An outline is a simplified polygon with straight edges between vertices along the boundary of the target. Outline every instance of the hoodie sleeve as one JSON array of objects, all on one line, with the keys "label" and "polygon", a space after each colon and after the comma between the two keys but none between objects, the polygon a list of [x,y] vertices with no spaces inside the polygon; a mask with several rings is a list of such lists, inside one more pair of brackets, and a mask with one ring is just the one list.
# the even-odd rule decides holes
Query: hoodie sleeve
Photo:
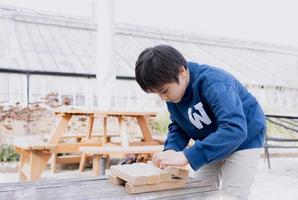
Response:
[{"label": "hoodie sleeve", "polygon": [[166,142],[165,140],[164,151],[169,150],[182,151],[188,145],[190,138],[178,124],[170,115],[171,122],[168,127],[168,131]]},{"label": "hoodie sleeve", "polygon": [[222,82],[217,82],[208,87],[203,92],[203,98],[215,116],[218,125],[218,129],[214,132],[210,134],[202,141],[198,140],[195,143],[192,147],[188,148],[183,151],[192,168],[197,171],[201,166],[205,164],[213,161],[222,159],[233,152],[247,137],[247,127],[245,115],[243,110],[242,103],[238,95],[232,86],[227,85]]}]

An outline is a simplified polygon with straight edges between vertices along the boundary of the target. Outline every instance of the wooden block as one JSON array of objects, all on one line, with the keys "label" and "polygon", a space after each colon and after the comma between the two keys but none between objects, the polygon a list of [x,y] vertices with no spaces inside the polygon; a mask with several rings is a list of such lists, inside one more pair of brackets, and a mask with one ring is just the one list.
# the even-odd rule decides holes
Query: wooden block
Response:
[{"label": "wooden block", "polygon": [[[111,166],[111,174],[117,176],[134,185],[136,185],[136,179],[140,179],[139,177],[144,177],[147,178],[143,180],[144,182],[146,180],[146,182],[142,184],[153,184],[160,183],[161,181],[161,179],[160,172],[156,170],[153,170],[147,167],[147,164],[143,163],[133,163],[135,164],[123,165]],[[116,172],[115,173],[115,168],[117,168]],[[118,173],[122,172],[121,173],[121,174]],[[139,183],[140,180],[138,180]]]},{"label": "wooden block", "polygon": [[156,173],[158,173],[160,177],[160,182],[167,182],[171,180],[171,175],[168,171],[160,169],[161,168],[155,167],[152,163],[151,161],[151,165],[149,161],[148,160],[149,164],[148,163],[143,166],[143,168],[145,168],[149,171]]},{"label": "wooden block", "polygon": [[135,163],[130,166],[134,166],[135,170],[139,171],[147,177],[147,184],[153,184],[160,183],[161,181],[161,175],[160,171],[155,170],[154,167],[154,166],[147,165],[146,163]]},{"label": "wooden block", "polygon": [[174,179],[169,182],[160,183],[156,184],[146,185],[142,185],[136,186],[129,183],[126,183],[125,185],[125,189],[129,194],[133,194],[149,192],[156,191],[167,190],[172,189],[181,188],[185,187],[186,182],[185,179]]},{"label": "wooden block", "polygon": [[120,178],[133,185],[143,185],[147,184],[147,177],[145,174],[140,171],[136,170],[136,168],[132,165],[113,165],[115,166],[111,166],[111,174]]},{"label": "wooden block", "polygon": [[169,168],[169,170],[163,170],[156,167],[150,164],[140,163],[133,163],[135,164],[123,165],[119,165],[111,166],[111,174],[124,180],[133,185],[158,184],[157,183],[167,182],[171,181],[171,178],[172,174],[179,177],[184,178],[188,176],[188,170],[183,169],[179,168],[175,169]]},{"label": "wooden block", "polygon": [[111,184],[116,185],[124,185],[125,183],[126,182],[122,179],[121,179],[118,177],[111,174],[109,176],[109,180]]},{"label": "wooden block", "polygon": [[188,178],[189,174],[189,171],[187,169],[178,167],[173,167],[171,166],[164,169],[174,176],[177,177],[184,179]]},{"label": "wooden block", "polygon": [[[168,166],[170,167],[166,167],[166,168],[162,170],[168,172],[172,175],[179,178],[188,178],[189,174],[189,171],[184,167],[172,166]],[[147,164],[154,166],[152,162],[153,161],[148,161]]]}]

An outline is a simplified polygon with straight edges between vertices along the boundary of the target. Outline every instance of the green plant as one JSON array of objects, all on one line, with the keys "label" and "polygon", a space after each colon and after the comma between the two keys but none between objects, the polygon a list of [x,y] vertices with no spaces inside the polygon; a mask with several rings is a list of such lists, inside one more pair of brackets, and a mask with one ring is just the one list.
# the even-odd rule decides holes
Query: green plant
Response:
[{"label": "green plant", "polygon": [[169,113],[165,111],[166,112],[162,112],[158,113],[156,119],[154,121],[154,125],[153,130],[156,130],[154,131],[163,135],[167,134],[168,130],[168,126],[170,122],[169,115]]},{"label": "green plant", "polygon": [[6,144],[2,144],[1,146],[0,144],[0,161],[9,162],[14,161],[18,161],[19,159],[19,154],[17,154],[13,146],[11,145]]}]

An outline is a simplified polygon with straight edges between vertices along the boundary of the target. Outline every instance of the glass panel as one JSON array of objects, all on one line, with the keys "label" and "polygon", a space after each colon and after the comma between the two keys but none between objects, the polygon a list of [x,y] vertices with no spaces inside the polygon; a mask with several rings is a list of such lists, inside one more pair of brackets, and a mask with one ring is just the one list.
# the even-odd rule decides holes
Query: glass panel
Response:
[{"label": "glass panel", "polygon": [[32,50],[36,51],[35,50],[34,46],[31,40],[28,35],[25,35],[19,34],[19,36],[18,36],[20,40],[20,47],[25,50]]},{"label": "glass panel", "polygon": [[86,71],[82,66],[79,61],[77,57],[72,55],[66,55],[66,57],[70,64],[70,66],[68,70],[68,71],[80,73],[86,73]]},{"label": "glass panel", "polygon": [[60,101],[62,105],[73,105],[73,99],[74,101],[73,96],[74,95],[69,95],[63,94],[65,95],[61,95]]},{"label": "glass panel", "polygon": [[61,77],[49,76],[43,76],[44,82],[45,82],[44,87],[45,95],[49,94],[50,93],[58,93],[59,83],[57,79],[61,79]]},{"label": "glass panel", "polygon": [[36,51],[43,52],[47,52],[48,50],[48,49],[44,41],[41,37],[40,31],[39,30],[37,26],[38,26],[38,25],[27,23],[28,32],[30,35],[29,37],[31,41],[34,45]]},{"label": "glass panel", "polygon": [[41,36],[44,40],[48,48],[48,51],[52,53],[60,53],[61,51],[58,45],[56,40],[54,39],[52,34],[51,33],[49,27],[51,26],[46,26],[40,25],[39,28],[41,35]]},{"label": "glass panel", "polygon": [[77,34],[75,29],[68,29],[63,31],[65,35],[64,34],[64,38],[71,49],[73,53],[73,54],[78,55],[85,55],[85,53],[82,48],[80,44],[79,40],[81,40],[80,38],[76,37]]},{"label": "glass panel", "polygon": [[38,26],[37,24],[27,23],[25,23],[25,25],[27,28],[28,32],[31,36],[35,38],[36,36],[39,37],[40,37],[40,33],[37,26]]},{"label": "glass panel", "polygon": [[[95,96],[94,94],[93,99],[93,105],[94,107],[98,107],[98,96]],[[112,105],[112,104],[111,103],[111,105]]]},{"label": "glass panel", "polygon": [[30,78],[30,103],[32,103],[41,102],[43,97],[44,97],[44,78],[43,76],[39,76],[31,75]]},{"label": "glass panel", "polygon": [[25,94],[22,93],[26,90],[25,89],[26,85],[24,84],[27,76],[14,74],[10,74],[8,75],[9,79],[9,84],[8,82],[9,88],[9,103],[14,103],[18,102],[22,103],[24,102]]},{"label": "glass panel", "polygon": [[34,42],[33,42],[36,49],[36,51],[41,52],[48,52],[48,48],[46,44],[45,43],[41,38],[33,36],[36,38],[34,38]]},{"label": "glass panel", "polygon": [[52,33],[55,40],[60,49],[60,52],[64,54],[72,54],[72,50],[71,50],[63,37],[62,30],[65,28],[58,27],[60,28],[54,27],[50,27],[51,33]]},{"label": "glass panel", "polygon": [[50,54],[46,53],[40,53],[39,55],[43,64],[44,69],[47,71],[58,71],[56,65],[53,60],[53,59]]},{"label": "glass panel", "polygon": [[42,63],[40,61],[39,57],[37,53],[33,51],[27,51],[26,50],[25,55],[26,56],[29,66],[26,66],[26,68],[31,69],[40,70],[44,70]]},{"label": "glass panel", "polygon": [[76,100],[75,98],[76,102],[76,106],[85,106],[85,96],[83,95],[76,95]]},{"label": "glass panel", "polygon": [[9,83],[7,74],[3,74],[5,73],[1,74],[0,75],[0,104],[7,103],[8,103],[9,99]]},{"label": "glass panel", "polygon": [[57,82],[56,80],[59,89],[59,93],[62,95],[67,94],[75,94],[75,89],[76,85],[73,83],[75,83],[75,79],[74,78],[66,77],[60,78],[62,77],[58,77],[56,78]]},{"label": "glass panel", "polygon": [[81,58],[80,56],[80,61],[82,64],[85,70],[83,70],[87,72],[85,73],[96,73],[96,68],[95,59],[94,57],[90,57],[82,56]]},{"label": "glass panel", "polygon": [[13,67],[17,69],[18,68],[24,69],[23,60],[24,59],[21,53],[21,51],[16,49],[12,49],[11,52],[11,60],[13,66],[15,66]]},{"label": "glass panel", "polygon": [[63,71],[68,68],[66,67],[70,65],[70,64],[66,58],[65,56],[58,54],[54,54],[52,55],[54,59],[57,66],[57,70],[60,71],[65,72]]}]

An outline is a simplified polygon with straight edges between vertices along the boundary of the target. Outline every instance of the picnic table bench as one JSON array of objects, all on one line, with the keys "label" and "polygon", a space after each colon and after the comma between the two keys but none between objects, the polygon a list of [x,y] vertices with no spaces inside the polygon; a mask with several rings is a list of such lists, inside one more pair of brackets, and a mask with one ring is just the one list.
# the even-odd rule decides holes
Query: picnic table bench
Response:
[{"label": "picnic table bench", "polygon": [[189,200],[187,199],[202,200],[236,200],[238,199],[222,191],[217,190],[209,184],[190,178],[187,181],[185,188],[152,192],[131,195],[126,192],[125,191],[123,186],[113,185],[109,183],[107,176],[98,176],[96,177],[85,177],[50,180],[45,180],[24,182],[20,182],[0,184],[0,199],[14,199],[19,200],[27,199],[60,200],[75,200],[82,199],[86,200],[97,199],[138,199],[142,200],[151,199],[182,199]]},{"label": "picnic table bench", "polygon": [[79,146],[98,146],[98,143],[88,143],[66,144],[59,144],[44,142],[35,138],[34,139],[27,137],[19,137],[14,139],[14,146],[16,150],[20,155],[19,168],[18,170],[19,174],[19,180],[37,180],[41,178],[42,173],[46,167],[51,156],[53,154],[69,152],[78,152]]}]

